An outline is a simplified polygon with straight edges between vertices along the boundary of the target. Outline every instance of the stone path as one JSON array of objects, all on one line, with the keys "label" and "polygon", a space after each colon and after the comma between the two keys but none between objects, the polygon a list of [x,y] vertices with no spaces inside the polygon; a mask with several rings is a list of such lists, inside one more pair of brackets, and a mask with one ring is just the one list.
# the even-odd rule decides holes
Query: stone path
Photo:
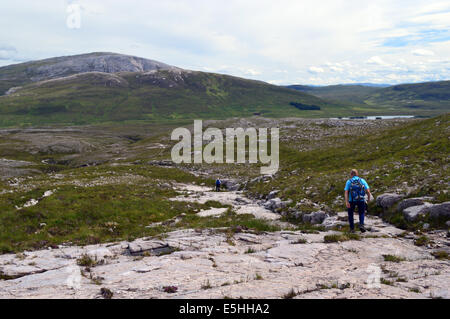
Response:
[{"label": "stone path", "polygon": [[[254,201],[245,197],[241,191],[224,191],[218,192],[212,191],[210,187],[185,184],[179,184],[175,186],[177,190],[182,192],[183,194],[171,200],[202,203],[203,204],[209,201],[217,201],[224,205],[231,205],[234,211],[238,214],[252,214],[257,218],[269,220],[275,220],[280,219],[280,215],[273,212],[259,205]],[[199,216],[210,216],[212,215],[219,216],[227,210],[221,209],[209,209],[211,210],[199,212]],[[188,194],[188,197],[184,196]]]},{"label": "stone path", "polygon": [[[297,231],[285,231],[257,234],[250,232],[231,233],[225,229],[193,230],[181,230],[169,233],[163,238],[144,238],[131,242],[124,242],[78,247],[68,247],[0,256],[0,288],[0,298],[101,298],[100,289],[106,287],[114,293],[114,298],[283,298],[293,290],[292,298],[449,298],[450,274],[449,261],[435,259],[431,254],[432,248],[414,246],[412,236],[400,237],[402,231],[383,222],[379,218],[368,216],[367,223],[373,230],[357,240],[334,243],[324,243],[324,236],[337,233],[331,230],[324,232],[308,234]],[[254,203],[238,192],[211,192],[203,187],[192,185],[177,185],[189,195],[172,200],[199,201],[215,200],[232,205],[234,209],[253,213],[261,218],[276,219],[272,212],[259,213]],[[443,230],[428,235],[441,249],[448,249],[450,242]],[[97,265],[88,268],[76,264],[82,257],[96,261]],[[400,262],[385,261],[383,255],[392,255],[402,258]],[[338,216],[324,221],[330,226],[340,223]],[[164,292],[164,286],[177,286],[176,294]],[[208,215],[214,212],[203,211]]]}]

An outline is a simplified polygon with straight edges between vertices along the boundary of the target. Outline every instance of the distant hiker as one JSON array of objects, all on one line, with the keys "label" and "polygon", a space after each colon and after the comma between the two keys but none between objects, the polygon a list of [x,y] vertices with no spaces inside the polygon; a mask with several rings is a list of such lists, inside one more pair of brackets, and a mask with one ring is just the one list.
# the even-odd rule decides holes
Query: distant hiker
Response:
[{"label": "distant hiker", "polygon": [[345,190],[345,199],[346,205],[348,209],[348,216],[350,228],[351,232],[354,232],[354,215],[355,207],[358,207],[359,219],[359,224],[361,232],[365,232],[366,230],[364,226],[364,214],[366,207],[365,199],[365,195],[367,194],[369,202],[371,197],[370,188],[366,181],[358,176],[358,172],[356,169],[352,169],[350,175],[350,179],[346,181]]},{"label": "distant hiker", "polygon": [[219,178],[217,178],[215,184],[217,193],[218,192],[220,192],[221,182]]}]

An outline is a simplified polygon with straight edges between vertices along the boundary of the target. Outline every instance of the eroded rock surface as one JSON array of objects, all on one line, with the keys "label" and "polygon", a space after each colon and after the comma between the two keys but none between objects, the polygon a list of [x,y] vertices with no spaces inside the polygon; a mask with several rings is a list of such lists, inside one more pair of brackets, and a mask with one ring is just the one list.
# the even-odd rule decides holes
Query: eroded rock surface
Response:
[{"label": "eroded rock surface", "polygon": [[[130,243],[126,242],[79,247],[62,247],[58,249],[29,252],[20,255],[0,255],[0,270],[3,278],[10,279],[0,281],[0,298],[100,298],[100,287],[106,287],[114,291],[114,298],[222,298],[226,297],[263,298],[281,298],[293,288],[299,298],[408,298],[449,297],[448,285],[450,281],[449,260],[436,260],[427,248],[414,246],[410,239],[395,237],[390,228],[380,227],[378,237],[367,236],[358,241],[348,241],[340,243],[323,243],[323,236],[334,232],[323,232],[319,234],[304,234],[299,231],[285,231],[261,234],[247,233],[237,233],[230,238],[221,228],[202,231],[182,230],[169,233],[165,239],[140,239]],[[76,265],[82,255],[88,255],[100,262],[87,273],[86,267]],[[406,260],[398,263],[384,261],[383,255],[400,256]],[[179,290],[172,295],[163,291],[163,286],[176,286]],[[447,241],[444,234],[438,233],[434,236],[442,241]],[[389,281],[392,285],[380,283],[380,278]]]}]

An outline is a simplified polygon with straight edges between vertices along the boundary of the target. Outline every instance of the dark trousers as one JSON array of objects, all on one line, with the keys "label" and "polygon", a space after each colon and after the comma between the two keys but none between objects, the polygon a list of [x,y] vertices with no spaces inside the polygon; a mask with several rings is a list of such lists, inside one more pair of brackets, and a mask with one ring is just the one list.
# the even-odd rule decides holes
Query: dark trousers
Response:
[{"label": "dark trousers", "polygon": [[354,212],[356,207],[358,207],[359,218],[359,222],[360,226],[363,226],[364,224],[364,218],[365,206],[365,202],[363,201],[360,201],[356,202],[350,202],[350,208],[348,208],[348,217],[350,228],[352,231],[354,228]]},{"label": "dark trousers", "polygon": [[220,191],[220,185],[216,185],[216,191]]}]

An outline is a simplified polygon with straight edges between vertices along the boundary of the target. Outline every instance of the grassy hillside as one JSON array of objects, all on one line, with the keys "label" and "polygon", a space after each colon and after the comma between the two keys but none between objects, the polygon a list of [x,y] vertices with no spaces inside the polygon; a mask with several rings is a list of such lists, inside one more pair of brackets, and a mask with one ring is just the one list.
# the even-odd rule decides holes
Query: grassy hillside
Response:
[{"label": "grassy hillside", "polygon": [[[432,196],[438,202],[449,201],[448,187],[450,173],[448,155],[450,151],[449,135],[450,115],[446,114],[432,119],[414,121],[411,123],[379,132],[336,138],[333,145],[320,147],[307,151],[302,151],[300,143],[295,139],[280,144],[280,158],[281,168],[276,177],[269,183],[260,182],[250,185],[250,193],[255,196],[268,193],[273,190],[280,190],[279,196],[285,200],[289,198],[295,203],[305,199],[321,204],[334,211],[345,210],[343,199],[343,189],[351,168],[357,168],[362,176],[368,181],[373,194],[377,196],[385,192],[404,192],[408,197],[423,196]],[[400,212],[390,216],[384,216],[388,221],[405,228],[414,226],[406,222]],[[317,208],[304,206],[300,208],[306,210]],[[373,204],[370,211],[376,212]]]},{"label": "grassy hillside", "polygon": [[[245,190],[251,197],[262,198],[273,190],[279,190],[278,196],[284,200],[292,199],[292,204],[281,211],[290,220],[289,210],[307,212],[321,209],[331,213],[345,210],[343,199],[343,188],[351,168],[356,167],[368,182],[375,196],[390,191],[405,192],[410,196],[433,196],[436,202],[448,201],[449,166],[448,155],[450,151],[449,138],[450,114],[430,119],[418,120],[356,121],[257,118],[211,121],[210,126],[220,128],[231,127],[248,121],[252,127],[280,127],[280,171],[272,178],[260,179],[259,164],[190,164],[168,167],[162,167],[152,162],[170,159],[171,147],[175,142],[170,140],[171,127],[160,125],[97,125],[79,128],[51,128],[36,130],[24,129],[4,130],[0,136],[0,159],[30,161],[28,168],[38,171],[18,178],[0,178],[0,253],[17,252],[27,249],[39,249],[64,243],[85,244],[133,239],[139,237],[161,235],[168,231],[186,228],[233,227],[238,225],[259,231],[275,230],[274,226],[248,215],[237,215],[231,211],[221,217],[200,217],[196,215],[199,210],[222,206],[216,202],[201,204],[174,202],[168,199],[180,194],[172,186],[176,183],[193,183],[213,186],[215,177],[231,178],[246,186]],[[74,139],[92,146],[88,149],[59,153],[43,144],[68,143]],[[408,224],[398,212],[382,216],[388,221],[405,228],[419,229],[423,222],[429,222],[432,229],[436,226],[433,221],[420,220],[416,225]],[[36,206],[23,207],[31,198],[40,200]],[[43,194],[50,190],[55,194],[44,198]],[[379,213],[372,204],[369,213]],[[180,222],[174,223],[174,217],[182,217]],[[298,224],[299,229],[312,226]]]},{"label": "grassy hillside", "polygon": [[[13,94],[0,97],[0,126],[49,124],[50,123],[79,124],[96,123],[112,121],[137,120],[155,121],[194,118],[220,118],[250,116],[255,114],[271,117],[294,116],[329,116],[341,114],[345,107],[338,107],[307,94],[257,81],[216,74],[185,71],[156,71],[148,73],[122,73],[116,74],[98,73],[86,73],[73,76],[30,84]],[[309,111],[302,111],[291,105],[291,102],[320,106],[321,110]]]},{"label": "grassy hillside", "polygon": [[367,105],[378,105],[399,106],[414,110],[450,110],[450,81],[442,81],[440,82],[433,82],[398,85],[378,90],[372,93],[365,98],[364,101]]},{"label": "grassy hillside", "polygon": [[380,88],[371,86],[355,85],[334,85],[330,86],[318,87],[299,85],[292,85],[287,87],[289,88],[301,91],[328,100],[343,102],[356,103],[362,103],[366,97],[370,94],[380,90]]},{"label": "grassy hillside", "polygon": [[299,85],[288,86],[289,88],[301,91],[318,97],[336,104],[343,105],[352,106],[353,110],[358,111],[364,110],[369,114],[375,112],[384,112],[384,114],[413,115],[433,116],[448,112],[450,109],[450,81],[442,81],[440,82],[431,82],[411,84],[397,85],[384,88],[359,85],[339,85],[320,87],[315,87]]}]

